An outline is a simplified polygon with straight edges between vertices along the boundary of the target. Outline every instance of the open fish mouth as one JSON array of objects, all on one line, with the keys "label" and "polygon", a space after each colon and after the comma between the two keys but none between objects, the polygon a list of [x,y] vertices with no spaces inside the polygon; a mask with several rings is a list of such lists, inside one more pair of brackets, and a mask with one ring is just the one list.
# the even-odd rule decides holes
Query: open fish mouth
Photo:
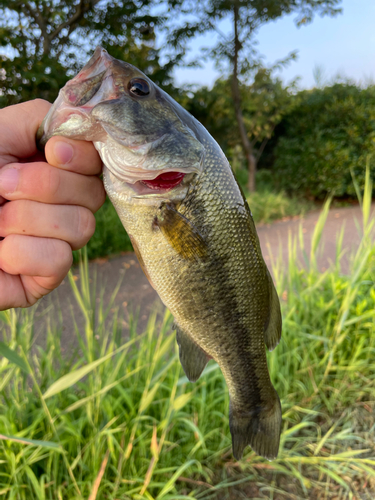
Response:
[{"label": "open fish mouth", "polygon": [[161,190],[168,191],[179,185],[183,179],[186,174],[180,172],[176,172],[168,172],[161,174],[152,180],[147,180],[139,181],[152,190],[156,190],[160,191]]},{"label": "open fish mouth", "polygon": [[194,174],[195,173],[189,173],[177,171],[165,171],[152,179],[140,179],[135,182],[127,182],[126,184],[132,192],[132,197],[156,197],[165,195],[172,191],[177,190],[179,191],[184,188]]}]

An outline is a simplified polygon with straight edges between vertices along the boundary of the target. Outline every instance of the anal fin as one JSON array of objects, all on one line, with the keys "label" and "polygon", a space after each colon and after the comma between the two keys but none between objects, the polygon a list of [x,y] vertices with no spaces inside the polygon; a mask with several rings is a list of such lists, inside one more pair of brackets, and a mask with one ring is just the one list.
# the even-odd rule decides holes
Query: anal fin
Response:
[{"label": "anal fin", "polygon": [[282,326],[282,320],[280,308],[280,304],[279,299],[271,276],[267,268],[267,274],[269,285],[269,316],[268,323],[266,326],[264,334],[264,340],[267,347],[271,352],[279,343],[281,338]]},{"label": "anal fin", "polygon": [[198,380],[206,365],[210,358],[210,356],[193,341],[189,335],[185,333],[175,324],[176,332],[176,338],[179,348],[180,361],[184,371],[189,381],[194,382]]}]

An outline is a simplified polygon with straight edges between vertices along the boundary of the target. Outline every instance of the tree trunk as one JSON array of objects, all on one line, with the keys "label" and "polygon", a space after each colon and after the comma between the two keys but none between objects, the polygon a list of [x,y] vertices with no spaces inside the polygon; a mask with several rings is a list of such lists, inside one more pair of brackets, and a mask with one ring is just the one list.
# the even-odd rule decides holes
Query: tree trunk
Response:
[{"label": "tree trunk", "polygon": [[232,96],[234,104],[236,118],[238,125],[242,146],[247,163],[249,176],[248,179],[248,188],[249,192],[254,192],[256,187],[255,182],[255,176],[257,163],[252,146],[247,135],[242,113],[242,106],[241,99],[238,76],[238,57],[241,46],[238,35],[238,28],[239,8],[237,3],[234,3],[233,7],[234,15],[234,50],[233,65],[232,88]]}]

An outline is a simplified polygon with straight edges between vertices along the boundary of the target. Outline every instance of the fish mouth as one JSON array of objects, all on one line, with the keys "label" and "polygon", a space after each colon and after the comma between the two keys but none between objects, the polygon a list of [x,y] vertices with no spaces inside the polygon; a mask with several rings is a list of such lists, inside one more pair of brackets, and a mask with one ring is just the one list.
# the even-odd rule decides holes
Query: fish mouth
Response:
[{"label": "fish mouth", "polygon": [[179,172],[172,171],[170,172],[162,173],[154,179],[150,180],[145,180],[139,181],[152,190],[156,190],[160,191],[161,190],[168,191],[179,185],[183,179],[186,174]]},{"label": "fish mouth", "polygon": [[133,197],[144,197],[164,195],[175,189],[178,189],[182,187],[181,185],[185,185],[185,181],[189,179],[195,173],[188,173],[177,171],[165,171],[153,179],[142,179],[132,183],[126,183],[129,188],[134,192]]}]

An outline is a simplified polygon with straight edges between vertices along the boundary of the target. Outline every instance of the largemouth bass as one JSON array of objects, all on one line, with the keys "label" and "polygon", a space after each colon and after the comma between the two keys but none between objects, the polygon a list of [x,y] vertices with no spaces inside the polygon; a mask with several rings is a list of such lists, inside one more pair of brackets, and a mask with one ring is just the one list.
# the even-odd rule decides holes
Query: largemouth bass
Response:
[{"label": "largemouth bass", "polygon": [[277,456],[281,429],[281,408],[279,398],[270,380],[267,364],[265,346],[271,350],[279,343],[281,332],[281,318],[279,300],[271,277],[263,259],[251,212],[221,149],[203,126],[139,70],[130,64],[114,59],[103,48],[97,48],[89,62],[60,92],[38,132],[38,141],[42,147],[52,135],[59,135],[93,142],[103,161],[105,189],[130,237],[141,265],[150,282],[174,317],[181,364],[189,380],[196,381],[211,357],[219,364],[228,386],[230,397],[230,426],[234,457],[241,459],[245,446],[250,445],[256,453],[271,460]]}]

